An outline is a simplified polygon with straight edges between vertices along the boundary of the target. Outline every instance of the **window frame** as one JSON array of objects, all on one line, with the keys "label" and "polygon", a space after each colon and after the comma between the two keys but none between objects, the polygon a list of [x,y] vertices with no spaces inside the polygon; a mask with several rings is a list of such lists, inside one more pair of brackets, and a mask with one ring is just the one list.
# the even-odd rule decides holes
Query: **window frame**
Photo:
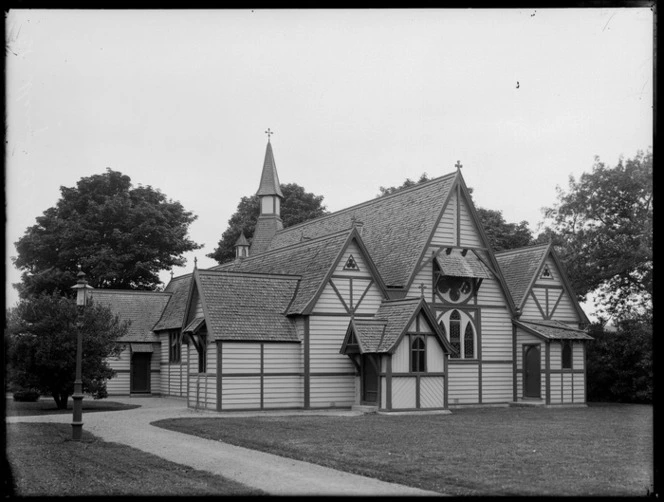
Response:
[{"label": "window frame", "polygon": [[181,362],[182,342],[180,334],[178,331],[169,331],[169,363],[174,364],[182,363]]},{"label": "window frame", "polygon": [[[421,334],[411,334],[409,337],[409,355],[410,373],[427,373],[427,349],[426,336]],[[415,347],[416,342],[420,342],[422,346]]]},{"label": "window frame", "polygon": [[[458,360],[475,361],[479,360],[479,340],[480,336],[476,321],[470,313],[468,309],[463,309],[455,306],[439,312],[437,316],[438,325],[448,341],[457,352],[457,354],[450,354],[450,360]],[[472,340],[473,350],[472,357],[466,357],[466,338],[467,330],[470,325],[472,332]],[[452,322],[459,322],[459,341],[457,346],[452,338]],[[451,319],[455,311],[459,314],[460,320]],[[479,317],[479,310],[473,310],[476,317]]]}]

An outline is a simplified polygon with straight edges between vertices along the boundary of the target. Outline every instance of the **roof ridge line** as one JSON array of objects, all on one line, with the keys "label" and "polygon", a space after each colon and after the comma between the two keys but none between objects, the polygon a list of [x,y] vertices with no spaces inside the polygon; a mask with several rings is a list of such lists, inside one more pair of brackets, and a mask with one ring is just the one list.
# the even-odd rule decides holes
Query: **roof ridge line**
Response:
[{"label": "roof ridge line", "polygon": [[[574,328],[566,324],[561,321],[552,319],[550,322],[554,322],[560,325],[559,327],[566,330],[583,332],[584,331],[577,328]],[[533,324],[546,327],[551,327],[551,325],[542,323],[546,320],[529,321],[531,320],[522,320],[520,319],[516,322],[521,322]]]},{"label": "roof ridge line", "polygon": [[[313,238],[309,238],[296,243],[274,249],[264,251],[258,254],[249,256],[241,260],[243,261],[250,261],[254,259],[261,258],[276,253],[281,252],[285,250],[292,249],[309,244],[345,235],[349,235],[354,229],[349,227],[349,228],[332,233],[323,235]],[[221,267],[235,264],[234,260],[225,263],[214,266],[215,267]],[[220,270],[215,268],[209,268],[203,270]]]},{"label": "roof ridge line", "polygon": [[375,202],[379,200],[385,200],[399,196],[405,193],[410,192],[424,188],[436,182],[440,182],[443,178],[454,177],[458,173],[454,172],[438,177],[422,183],[419,183],[412,187],[402,189],[394,193],[388,195],[373,197],[375,198],[323,215],[314,219],[305,221],[278,231],[275,235],[281,234],[301,226],[303,226],[329,218],[338,215],[347,211],[355,210],[362,206],[364,206]]},{"label": "roof ridge line", "polygon": [[97,292],[124,294],[157,294],[161,295],[163,294],[172,295],[174,292],[143,290],[130,290],[126,289],[104,288],[95,288],[90,292],[93,294]]},{"label": "roof ridge line", "polygon": [[536,244],[528,246],[524,246],[519,248],[515,248],[494,252],[494,256],[502,255],[506,255],[512,253],[522,252],[528,250],[533,250],[536,248],[543,247],[541,248],[548,247],[551,243],[546,243],[544,244]]},{"label": "roof ridge line", "polygon": [[268,277],[280,279],[295,279],[299,280],[303,277],[301,275],[287,274],[278,273],[258,272],[248,272],[242,271],[232,270],[198,269],[199,276],[202,273],[209,273],[217,275],[251,276],[260,277]]}]

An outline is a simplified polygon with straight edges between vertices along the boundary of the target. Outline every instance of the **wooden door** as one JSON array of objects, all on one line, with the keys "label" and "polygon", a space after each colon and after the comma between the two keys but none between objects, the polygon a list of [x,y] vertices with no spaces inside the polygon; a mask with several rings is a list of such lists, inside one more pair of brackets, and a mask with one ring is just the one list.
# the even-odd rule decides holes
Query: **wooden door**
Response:
[{"label": "wooden door", "polygon": [[379,383],[377,367],[377,362],[372,355],[366,354],[362,354],[362,404],[377,404],[378,396],[378,383]]},{"label": "wooden door", "polygon": [[525,373],[524,394],[525,397],[541,397],[541,372],[540,349],[538,345],[526,346],[524,357],[524,375]]},{"label": "wooden door", "polygon": [[131,393],[146,393],[150,392],[150,373],[151,353],[135,353],[132,355],[131,368]]}]

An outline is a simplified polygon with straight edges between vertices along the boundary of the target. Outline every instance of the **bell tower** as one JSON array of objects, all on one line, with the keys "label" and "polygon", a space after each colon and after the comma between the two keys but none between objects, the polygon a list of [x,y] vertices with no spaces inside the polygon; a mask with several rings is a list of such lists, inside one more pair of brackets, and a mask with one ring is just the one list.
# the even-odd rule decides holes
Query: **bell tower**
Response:
[{"label": "bell tower", "polygon": [[280,209],[283,196],[280,185],[273,154],[270,137],[274,133],[268,128],[266,132],[268,136],[268,140],[260,183],[257,195],[259,199],[260,211],[252,241],[250,252],[252,256],[265,251],[268,247],[276,232],[283,229],[283,223],[280,216]]}]

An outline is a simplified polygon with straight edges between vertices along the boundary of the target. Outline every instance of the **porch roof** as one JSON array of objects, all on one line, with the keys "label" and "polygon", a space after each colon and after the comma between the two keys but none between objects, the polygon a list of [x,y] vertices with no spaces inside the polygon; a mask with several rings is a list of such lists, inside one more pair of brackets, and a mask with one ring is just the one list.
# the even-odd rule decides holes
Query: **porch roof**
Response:
[{"label": "porch roof", "polygon": [[594,339],[584,331],[570,326],[559,321],[553,320],[524,321],[520,320],[513,320],[514,324],[539,337],[549,340],[555,339],[588,340]]}]

